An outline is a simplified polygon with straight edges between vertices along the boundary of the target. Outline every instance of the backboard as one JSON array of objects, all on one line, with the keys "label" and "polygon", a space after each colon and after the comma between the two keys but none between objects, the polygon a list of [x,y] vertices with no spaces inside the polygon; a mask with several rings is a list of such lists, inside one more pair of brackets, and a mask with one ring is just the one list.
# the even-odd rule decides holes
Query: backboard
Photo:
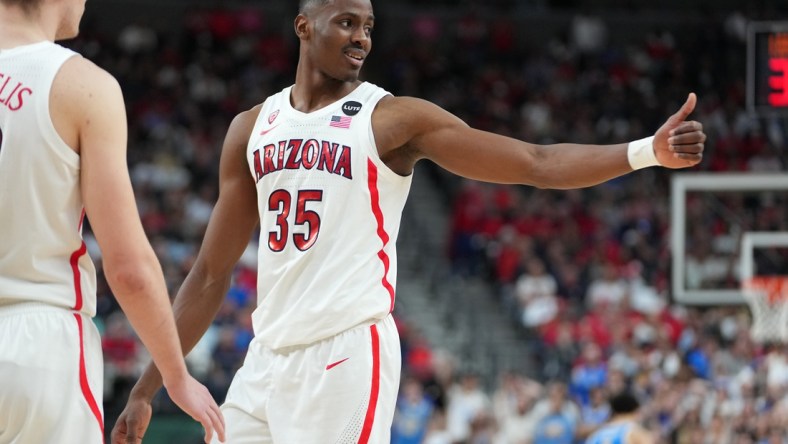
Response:
[{"label": "backboard", "polygon": [[[678,173],[673,176],[671,187],[671,281],[672,297],[676,302],[692,305],[744,304],[741,286],[743,275],[767,272],[766,267],[779,274],[788,274],[788,244],[785,240],[788,223],[788,174],[742,173]],[[756,270],[756,263],[764,263],[763,270]]]}]

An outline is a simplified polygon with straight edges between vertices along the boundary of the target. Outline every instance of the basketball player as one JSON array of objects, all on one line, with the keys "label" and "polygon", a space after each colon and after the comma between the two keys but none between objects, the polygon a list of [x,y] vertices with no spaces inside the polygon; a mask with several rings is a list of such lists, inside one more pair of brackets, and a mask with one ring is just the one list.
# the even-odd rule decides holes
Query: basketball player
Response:
[{"label": "basketball player", "polygon": [[639,402],[632,394],[625,392],[621,392],[611,397],[609,401],[612,417],[606,424],[590,435],[585,444],[653,444],[656,442],[655,437],[638,423],[638,411],[640,406]]},{"label": "basketball player", "polygon": [[86,0],[0,0],[0,210],[0,408],[0,444],[60,443],[100,444],[104,440],[102,404],[103,366],[99,332],[92,321],[96,308],[95,270],[80,234],[86,215],[102,251],[104,271],[114,293],[164,377],[164,384],[173,400],[205,428],[205,440],[213,439],[215,430],[223,440],[223,419],[208,391],[187,373],[161,268],[143,232],[129,180],[126,159],[126,125],[124,105],[119,85],[110,75],[82,57],[58,45],[53,41],[76,36]]},{"label": "basketball player", "polygon": [[[415,162],[426,158],[457,174],[477,180],[552,188],[588,187],[652,164],[676,169],[696,165],[701,159],[705,136],[699,123],[684,121],[697,103],[694,94],[650,139],[610,146],[572,145],[539,146],[467,127],[461,120],[429,102],[409,97],[395,97],[377,86],[359,81],[359,72],[371,48],[371,34],[375,21],[370,0],[302,0],[294,25],[301,46],[295,84],[236,117],[227,132],[220,165],[220,194],[195,263],[179,291],[174,308],[184,350],[190,350],[210,325],[230,285],[233,268],[260,223],[258,305],[252,316],[255,333],[244,363],[233,379],[223,406],[229,443],[387,443],[396,401],[400,367],[399,341],[391,314],[394,304],[397,267],[395,244]],[[150,400],[160,384],[156,369],[150,366],[135,386],[113,432],[113,442],[138,442],[150,418]]]}]

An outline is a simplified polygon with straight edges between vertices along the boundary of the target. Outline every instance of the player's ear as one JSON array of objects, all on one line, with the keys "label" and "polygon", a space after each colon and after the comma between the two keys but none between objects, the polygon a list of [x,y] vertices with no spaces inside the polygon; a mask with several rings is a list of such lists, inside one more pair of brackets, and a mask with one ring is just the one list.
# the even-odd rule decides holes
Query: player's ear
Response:
[{"label": "player's ear", "polygon": [[295,19],[294,23],[294,27],[296,35],[300,40],[304,40],[308,38],[309,32],[309,21],[305,15],[299,14]]}]

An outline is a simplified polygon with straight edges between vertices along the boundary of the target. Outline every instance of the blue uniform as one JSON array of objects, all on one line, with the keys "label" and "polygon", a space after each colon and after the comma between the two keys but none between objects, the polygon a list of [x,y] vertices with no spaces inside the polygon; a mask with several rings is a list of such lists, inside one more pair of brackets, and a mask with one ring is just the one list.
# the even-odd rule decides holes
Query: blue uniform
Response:
[{"label": "blue uniform", "polygon": [[586,440],[585,444],[626,444],[626,437],[632,427],[632,422],[622,422],[607,425],[602,427],[595,432]]}]

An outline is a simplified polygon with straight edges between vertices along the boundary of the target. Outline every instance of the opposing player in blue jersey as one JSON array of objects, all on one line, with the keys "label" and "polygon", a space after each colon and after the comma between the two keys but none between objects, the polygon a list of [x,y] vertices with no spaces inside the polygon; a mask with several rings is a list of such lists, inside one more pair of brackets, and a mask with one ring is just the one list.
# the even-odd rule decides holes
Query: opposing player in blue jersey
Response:
[{"label": "opposing player in blue jersey", "polygon": [[627,392],[622,392],[611,396],[609,401],[611,412],[611,419],[588,437],[584,444],[654,444],[656,441],[655,437],[639,423],[638,413],[640,405],[638,400],[631,394]]},{"label": "opposing player in blue jersey", "polygon": [[[234,118],[224,142],[220,168],[220,194],[195,263],[175,301],[176,318],[184,350],[190,350],[208,328],[228,290],[233,269],[259,223],[258,305],[252,316],[255,334],[243,365],[234,378],[223,406],[230,443],[388,443],[396,402],[400,368],[399,340],[391,315],[395,299],[397,234],[415,163],[426,158],[450,171],[475,180],[561,189],[592,186],[643,167],[660,165],[671,168],[691,167],[701,161],[705,136],[699,122],[685,121],[697,102],[694,95],[650,138],[608,146],[567,144],[540,146],[472,128],[450,113],[422,99],[393,96],[379,87],[359,80],[359,73],[370,52],[375,18],[370,0],[301,0],[294,26],[300,45],[300,56],[294,84]],[[155,367],[149,367],[134,388],[114,432],[114,442],[135,442],[150,421],[150,401],[161,382]]]}]

